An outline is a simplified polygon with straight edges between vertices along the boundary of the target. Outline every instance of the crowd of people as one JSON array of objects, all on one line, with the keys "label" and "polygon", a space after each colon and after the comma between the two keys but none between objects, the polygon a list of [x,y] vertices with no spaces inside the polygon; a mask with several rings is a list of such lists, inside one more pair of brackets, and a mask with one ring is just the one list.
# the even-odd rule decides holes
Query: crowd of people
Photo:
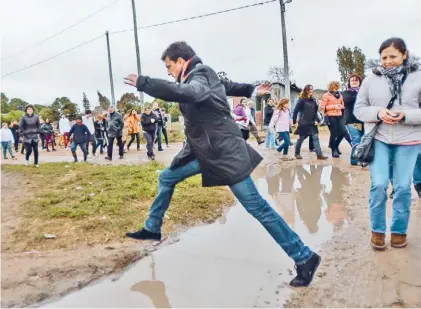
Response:
[{"label": "crowd of people", "polygon": [[[330,132],[329,145],[333,159],[341,156],[340,145],[344,138],[352,147],[350,158],[351,165],[369,165],[371,177],[370,203],[371,233],[370,244],[374,249],[385,250],[387,190],[390,182],[393,188],[393,209],[391,230],[391,247],[400,248],[407,246],[407,231],[410,214],[411,196],[411,181],[421,199],[421,72],[415,64],[408,63],[409,55],[405,42],[399,38],[392,38],[383,42],[379,50],[381,66],[366,78],[353,74],[349,77],[346,90],[341,92],[339,81],[329,82],[328,89],[319,102],[314,96],[314,89],[311,84],[305,85],[292,112],[288,98],[282,98],[277,102],[271,97],[264,108],[263,122],[266,132],[266,149],[274,148],[282,154],[282,160],[289,161],[294,159],[288,155],[291,145],[291,132],[299,136],[295,144],[295,159],[301,160],[301,146],[308,137],[310,152],[315,152],[319,161],[328,159],[321,149],[318,124],[326,124]],[[161,58],[175,83],[134,74],[127,75],[125,82],[150,96],[179,103],[185,122],[186,142],[168,168],[161,172],[159,179],[159,189],[143,228],[137,231],[126,233],[128,237],[143,240],[161,240],[161,227],[177,184],[185,179],[201,173],[203,186],[228,186],[246,210],[260,222],[270,235],[295,262],[298,275],[289,283],[294,286],[306,286],[310,284],[322,258],[307,246],[276,211],[259,194],[250,175],[262,160],[260,154],[247,143],[251,133],[255,137],[258,145],[265,143],[257,131],[254,104],[249,98],[256,94],[262,96],[271,93],[271,86],[266,84],[261,85],[241,84],[218,78],[217,74],[198,57],[186,42],[175,42],[166,49]],[[118,145],[120,158],[124,157],[124,149],[128,136],[127,151],[135,140],[139,151],[139,134],[142,129],[147,145],[147,155],[151,160],[155,160],[154,143],[158,143],[158,151],[163,151],[161,135],[163,134],[168,148],[168,139],[165,128],[166,114],[155,102],[152,107],[146,107],[141,117],[134,109],[125,115],[110,107],[107,115],[93,118],[89,110],[71,126],[64,116],[60,121],[60,131],[65,140],[71,141],[71,150],[77,162],[76,147],[81,147],[86,162],[91,143],[93,155],[100,146],[100,154],[107,147],[107,160],[112,160],[114,141]],[[51,139],[51,125],[47,119],[42,126],[32,106],[28,105],[17,129],[12,124],[11,131],[3,124],[1,138],[4,156],[8,150],[13,159],[12,144],[16,145],[16,132],[22,134],[26,152],[26,164],[29,165],[29,156],[34,152],[34,164],[38,166],[38,137],[41,133],[46,149],[51,145],[54,152],[54,143]],[[370,136],[374,137],[374,156],[371,162],[360,161],[355,157],[356,148]],[[231,111],[227,102],[227,96],[243,97],[238,105]]]},{"label": "crowd of people", "polygon": [[[117,112],[114,106],[109,106],[108,113],[98,115],[94,117],[91,110],[86,110],[84,116],[78,116],[74,121],[70,121],[63,113],[58,121],[57,130],[54,129],[53,124],[48,118],[43,119],[35,113],[34,106],[29,104],[25,107],[24,114],[19,122],[12,120],[9,126],[7,122],[2,122],[1,135],[1,144],[3,152],[3,159],[8,159],[7,152],[12,159],[17,159],[15,153],[19,152],[19,146],[21,142],[21,155],[25,154],[25,165],[30,166],[29,158],[34,154],[34,166],[39,168],[39,148],[43,151],[56,151],[59,146],[66,150],[70,150],[74,158],[74,162],[78,162],[76,151],[79,146],[85,162],[90,157],[90,153],[95,157],[104,154],[106,149],[107,153],[105,160],[112,161],[114,144],[118,145],[119,158],[123,159],[126,152],[130,151],[130,147],[136,138],[137,150],[140,151],[140,133],[142,132],[146,141],[147,155],[151,160],[155,160],[154,149],[157,142],[159,151],[164,151],[162,144],[162,135],[164,135],[166,147],[169,148],[169,143],[167,129],[168,115],[164,109],[159,107],[159,103],[153,102],[153,109],[147,107],[142,115],[138,116],[136,108],[131,110],[126,114]],[[155,120],[151,123],[143,121],[144,117],[148,118],[151,113]]]}]

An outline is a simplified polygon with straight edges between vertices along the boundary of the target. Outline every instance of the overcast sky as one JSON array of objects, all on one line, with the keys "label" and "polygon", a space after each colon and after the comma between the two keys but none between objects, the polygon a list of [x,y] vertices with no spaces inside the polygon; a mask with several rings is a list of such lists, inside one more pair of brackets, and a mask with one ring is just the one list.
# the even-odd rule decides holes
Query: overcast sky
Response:
[{"label": "overcast sky", "polygon": [[[293,78],[300,87],[309,82],[318,88],[324,88],[329,81],[339,79],[336,61],[336,49],[340,46],[359,46],[368,58],[378,57],[377,50],[383,40],[392,36],[400,36],[405,39],[411,52],[421,57],[421,0],[294,0],[286,6],[286,16],[290,62],[294,74]],[[155,77],[166,78],[166,70],[160,59],[161,53],[170,42],[184,39],[192,46],[205,63],[217,70],[225,70],[231,79],[238,81],[250,81],[267,78],[268,67],[283,64],[279,2],[274,2],[260,6],[200,19],[138,31],[143,74]],[[33,104],[51,104],[56,97],[67,96],[75,103],[81,104],[83,91],[87,94],[93,107],[97,104],[97,89],[110,98],[110,91],[105,37],[45,63],[1,79],[1,89],[9,98],[19,97]],[[2,57],[6,57],[27,47],[84,18],[116,0],[2,0],[0,21],[2,38],[1,47]],[[121,0],[92,18],[51,40],[16,56],[1,61],[1,76],[8,73],[47,58],[99,35],[107,30],[112,31],[132,28],[131,0]],[[147,25],[260,2],[260,0],[136,0],[138,26]],[[135,91],[123,83],[123,76],[136,71],[136,64],[133,31],[110,36],[116,99],[126,92]]]}]

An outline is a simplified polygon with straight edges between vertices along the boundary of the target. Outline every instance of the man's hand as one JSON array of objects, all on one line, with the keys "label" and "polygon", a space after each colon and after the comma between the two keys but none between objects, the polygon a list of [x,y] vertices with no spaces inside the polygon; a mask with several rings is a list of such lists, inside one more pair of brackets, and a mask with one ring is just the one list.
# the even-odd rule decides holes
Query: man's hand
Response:
[{"label": "man's hand", "polygon": [[271,92],[272,88],[272,84],[268,83],[264,83],[257,86],[257,95],[261,96],[267,94]]},{"label": "man's hand", "polygon": [[129,85],[132,86],[136,87],[136,83],[138,78],[138,75],[136,74],[132,74],[128,75],[128,76],[124,78],[124,82]]}]

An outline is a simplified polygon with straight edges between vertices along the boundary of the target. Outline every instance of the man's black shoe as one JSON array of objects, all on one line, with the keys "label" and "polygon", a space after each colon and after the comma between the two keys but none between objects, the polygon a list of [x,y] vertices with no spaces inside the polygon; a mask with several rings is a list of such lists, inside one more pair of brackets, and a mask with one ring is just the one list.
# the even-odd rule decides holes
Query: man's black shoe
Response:
[{"label": "man's black shoe", "polygon": [[146,229],[143,228],[135,232],[130,232],[126,233],[126,236],[129,237],[140,240],[151,240],[160,241],[161,239],[161,233],[154,233],[146,230]]},{"label": "man's black shoe", "polygon": [[321,260],[321,257],[315,253],[314,253],[310,259],[304,264],[300,265],[296,265],[297,276],[290,282],[290,285],[294,287],[305,287],[309,285],[312,281],[317,269],[320,264]]},{"label": "man's black shoe", "polygon": [[419,198],[421,198],[421,184],[417,184],[415,185],[414,186],[414,187],[417,193]]},{"label": "man's black shoe", "polygon": [[161,148],[157,150],[160,152],[163,152],[165,150]]}]

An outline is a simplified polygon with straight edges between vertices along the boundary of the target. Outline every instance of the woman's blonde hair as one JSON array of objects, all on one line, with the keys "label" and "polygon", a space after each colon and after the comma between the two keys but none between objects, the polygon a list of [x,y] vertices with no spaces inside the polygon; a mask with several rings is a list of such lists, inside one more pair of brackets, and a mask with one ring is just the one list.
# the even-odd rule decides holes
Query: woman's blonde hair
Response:
[{"label": "woman's blonde hair", "polygon": [[281,98],[278,103],[277,108],[276,106],[277,110],[285,110],[285,105],[289,104],[289,99],[287,98]]},{"label": "woman's blonde hair", "polygon": [[340,88],[340,83],[337,81],[333,81],[329,83],[328,86],[328,90],[329,92],[338,91]]}]

